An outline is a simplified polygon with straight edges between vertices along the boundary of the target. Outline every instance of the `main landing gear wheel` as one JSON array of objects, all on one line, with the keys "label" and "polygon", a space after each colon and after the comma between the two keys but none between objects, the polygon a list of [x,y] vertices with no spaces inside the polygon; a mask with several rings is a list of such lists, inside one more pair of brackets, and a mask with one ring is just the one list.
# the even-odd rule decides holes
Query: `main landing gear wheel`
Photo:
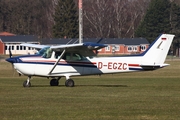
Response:
[{"label": "main landing gear wheel", "polygon": [[52,79],[50,82],[50,86],[58,86],[59,85],[59,81],[56,79]]},{"label": "main landing gear wheel", "polygon": [[31,83],[27,81],[24,81],[23,83],[23,87],[31,87]]},{"label": "main landing gear wheel", "polygon": [[65,81],[65,86],[68,87],[74,87],[74,81],[71,79],[69,79]]}]

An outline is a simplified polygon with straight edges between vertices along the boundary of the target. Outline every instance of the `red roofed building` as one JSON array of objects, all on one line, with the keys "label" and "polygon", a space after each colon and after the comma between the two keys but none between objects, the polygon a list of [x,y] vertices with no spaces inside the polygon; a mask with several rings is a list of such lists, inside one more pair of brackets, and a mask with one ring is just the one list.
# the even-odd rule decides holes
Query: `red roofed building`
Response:
[{"label": "red roofed building", "polygon": [[[0,54],[4,54],[4,51],[5,47],[4,43],[0,40]],[[5,32],[0,32],[0,36],[14,36],[16,35],[11,33]]]},{"label": "red roofed building", "polygon": [[5,32],[0,32],[0,36],[14,36],[16,35],[11,33]]},{"label": "red roofed building", "polygon": [[16,35],[11,33],[5,32],[0,32],[0,54],[9,54],[9,49],[11,50],[12,54],[34,54],[36,50],[32,48],[20,46],[21,43],[28,43],[39,44],[37,36],[31,35]]}]

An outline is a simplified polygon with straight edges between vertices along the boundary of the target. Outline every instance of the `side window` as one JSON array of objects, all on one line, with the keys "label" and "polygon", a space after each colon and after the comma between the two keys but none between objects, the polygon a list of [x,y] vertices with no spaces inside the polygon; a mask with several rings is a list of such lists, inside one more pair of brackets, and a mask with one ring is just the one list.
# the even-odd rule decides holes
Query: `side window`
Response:
[{"label": "side window", "polygon": [[65,53],[62,59],[69,61],[72,61],[70,60],[74,61],[78,61],[83,59],[83,58],[80,54],[76,53]]},{"label": "side window", "polygon": [[[86,58],[82,58],[84,57],[77,53],[65,53],[62,58],[63,59],[67,61],[78,61],[84,59]],[[57,51],[55,53],[55,59],[58,59],[62,53],[63,52]]]},{"label": "side window", "polygon": [[72,60],[81,60],[81,58],[80,54],[76,53],[73,53],[73,54],[72,58],[73,56]]},{"label": "side window", "polygon": [[71,60],[71,53],[65,53],[63,57],[64,60]]},{"label": "side window", "polygon": [[62,52],[55,52],[55,57],[57,60],[60,56]]}]

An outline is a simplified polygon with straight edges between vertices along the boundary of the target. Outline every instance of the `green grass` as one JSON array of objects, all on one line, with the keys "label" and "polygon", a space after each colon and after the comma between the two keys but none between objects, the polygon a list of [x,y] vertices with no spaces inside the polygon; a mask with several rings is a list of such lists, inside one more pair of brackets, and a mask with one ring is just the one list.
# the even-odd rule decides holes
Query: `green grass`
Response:
[{"label": "green grass", "polygon": [[60,82],[60,86],[56,87],[49,87],[49,81],[51,80],[45,78],[33,77],[32,82],[31,80],[32,87],[28,88],[22,87],[22,83],[28,77],[18,77],[18,74],[13,72],[11,65],[5,62],[0,62],[0,120],[5,120],[49,120],[121,120],[176,120],[180,119],[180,61],[176,60],[170,60],[166,62],[172,65],[165,68],[158,70],[154,71],[130,73],[116,74],[111,74],[99,76],[91,76],[73,77],[75,83],[75,87],[69,88],[64,86],[65,79],[63,77]]}]

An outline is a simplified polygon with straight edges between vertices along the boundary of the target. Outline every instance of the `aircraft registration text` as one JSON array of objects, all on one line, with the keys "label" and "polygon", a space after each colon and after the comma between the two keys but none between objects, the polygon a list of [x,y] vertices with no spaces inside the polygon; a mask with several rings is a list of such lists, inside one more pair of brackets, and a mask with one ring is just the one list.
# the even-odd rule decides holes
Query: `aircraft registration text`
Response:
[{"label": "aircraft registration text", "polygon": [[113,62],[108,62],[107,64],[103,64],[103,62],[98,62],[98,67],[97,65],[98,69],[102,69],[103,67],[107,67],[107,69],[112,70],[127,70],[128,68],[128,64],[127,63]]}]

